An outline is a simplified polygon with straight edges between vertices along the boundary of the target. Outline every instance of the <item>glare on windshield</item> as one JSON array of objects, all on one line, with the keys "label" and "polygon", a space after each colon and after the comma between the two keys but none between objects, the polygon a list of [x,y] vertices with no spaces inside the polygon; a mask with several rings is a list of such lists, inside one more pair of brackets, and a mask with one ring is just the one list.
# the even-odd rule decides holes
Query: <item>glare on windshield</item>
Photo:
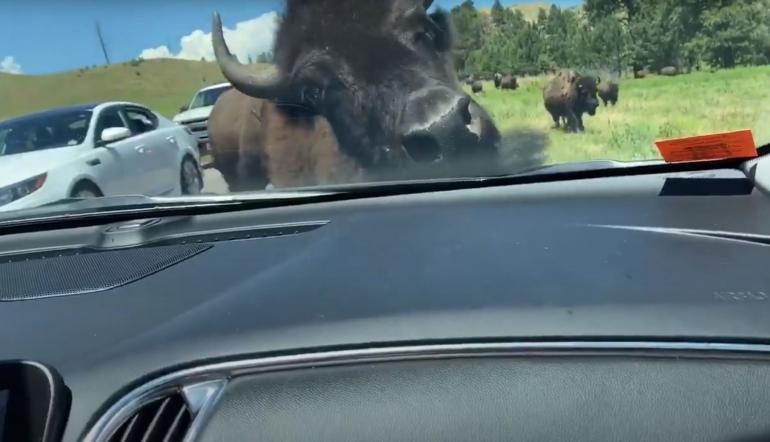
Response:
[{"label": "glare on windshield", "polygon": [[[215,2],[156,1],[157,14],[138,13],[146,3],[72,1],[42,6],[35,2],[20,3],[3,11],[4,24],[0,29],[0,147],[0,190],[46,173],[48,183],[0,207],[0,211],[18,210],[73,196],[228,194],[335,184],[507,175],[546,165],[596,160],[663,161],[658,141],[741,131],[747,153],[770,139],[770,0],[677,1],[557,0],[546,2],[503,0],[407,0]],[[9,156],[60,146],[73,146],[73,157],[12,165]],[[61,111],[87,105],[93,115],[65,117]],[[68,38],[25,39],[18,35],[60,35]]]}]

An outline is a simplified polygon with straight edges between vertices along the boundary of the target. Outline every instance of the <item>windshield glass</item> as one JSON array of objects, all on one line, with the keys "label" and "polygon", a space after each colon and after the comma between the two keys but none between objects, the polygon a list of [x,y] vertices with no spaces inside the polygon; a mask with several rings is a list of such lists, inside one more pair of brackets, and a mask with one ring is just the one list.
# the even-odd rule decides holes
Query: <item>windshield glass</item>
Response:
[{"label": "windshield glass", "polygon": [[37,115],[12,120],[5,122],[0,122],[0,156],[6,156],[60,147],[80,145],[84,141],[89,127],[91,112],[87,111],[71,111]]},{"label": "windshield glass", "polygon": [[[770,140],[770,0],[553,0],[269,0],[256,2],[182,1],[97,2],[74,0],[65,2],[25,2],[3,7],[0,35],[0,189],[47,174],[41,185],[0,206],[0,213],[58,207],[53,203],[74,198],[94,197],[114,205],[117,200],[103,197],[137,196],[189,198],[212,195],[232,197],[275,194],[277,189],[324,189],[334,185],[370,186],[385,182],[412,183],[417,180],[449,180],[547,172],[553,164],[571,169],[617,167],[628,163],[686,161],[750,154]],[[711,144],[710,157],[697,152],[672,160],[671,140],[726,132],[743,147],[739,155],[727,143]],[[53,154],[46,163],[20,163],[22,152],[83,144],[76,161]]]},{"label": "windshield glass", "polygon": [[198,93],[194,98],[190,106],[190,110],[191,109],[209,106],[213,106],[221,94],[230,89],[229,85],[228,87],[224,87],[204,90]]}]

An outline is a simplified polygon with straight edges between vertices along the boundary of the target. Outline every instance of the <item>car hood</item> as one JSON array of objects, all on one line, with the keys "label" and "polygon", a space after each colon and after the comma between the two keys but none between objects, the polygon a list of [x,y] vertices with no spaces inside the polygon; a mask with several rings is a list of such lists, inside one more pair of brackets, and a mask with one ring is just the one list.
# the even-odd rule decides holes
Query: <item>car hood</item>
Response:
[{"label": "car hood", "polygon": [[75,154],[72,148],[55,148],[19,154],[0,156],[0,187],[2,187],[13,184],[46,172],[69,160],[72,160]]},{"label": "car hood", "polygon": [[206,106],[188,110],[178,114],[173,118],[173,122],[180,122],[204,119],[208,118],[213,109],[213,106]]}]

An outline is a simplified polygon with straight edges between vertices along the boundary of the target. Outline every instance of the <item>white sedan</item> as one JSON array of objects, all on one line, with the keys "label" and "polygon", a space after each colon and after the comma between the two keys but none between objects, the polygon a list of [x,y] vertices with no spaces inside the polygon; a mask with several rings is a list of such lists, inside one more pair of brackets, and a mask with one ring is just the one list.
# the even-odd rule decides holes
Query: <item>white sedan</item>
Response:
[{"label": "white sedan", "polygon": [[0,212],[29,208],[71,197],[79,198],[124,195],[164,196],[200,193],[202,185],[200,156],[195,138],[187,129],[138,104],[123,102],[108,102],[55,109],[0,122]]}]

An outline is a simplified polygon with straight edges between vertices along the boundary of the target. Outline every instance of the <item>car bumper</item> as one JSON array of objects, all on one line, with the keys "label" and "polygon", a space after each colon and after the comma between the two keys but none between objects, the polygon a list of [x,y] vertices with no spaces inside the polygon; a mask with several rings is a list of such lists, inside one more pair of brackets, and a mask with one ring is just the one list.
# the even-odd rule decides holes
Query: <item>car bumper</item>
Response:
[{"label": "car bumper", "polygon": [[10,212],[20,210],[30,209],[38,207],[58,201],[66,197],[66,195],[59,195],[46,190],[44,185],[44,187],[20,199],[13,201],[10,203],[0,206],[0,212]]}]

